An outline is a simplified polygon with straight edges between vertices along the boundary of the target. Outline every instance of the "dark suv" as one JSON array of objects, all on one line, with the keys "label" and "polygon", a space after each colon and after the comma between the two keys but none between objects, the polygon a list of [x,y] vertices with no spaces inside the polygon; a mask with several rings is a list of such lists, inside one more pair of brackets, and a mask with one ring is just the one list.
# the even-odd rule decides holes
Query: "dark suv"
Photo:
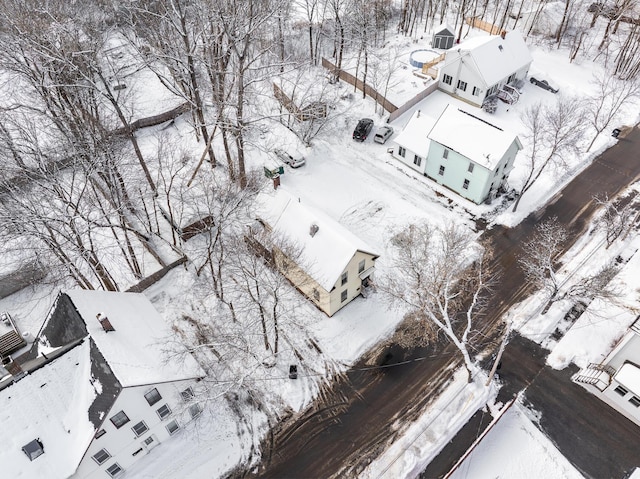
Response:
[{"label": "dark suv", "polygon": [[358,123],[353,133],[353,139],[361,142],[365,140],[368,136],[372,129],[374,122],[372,119],[366,118],[362,118]]}]

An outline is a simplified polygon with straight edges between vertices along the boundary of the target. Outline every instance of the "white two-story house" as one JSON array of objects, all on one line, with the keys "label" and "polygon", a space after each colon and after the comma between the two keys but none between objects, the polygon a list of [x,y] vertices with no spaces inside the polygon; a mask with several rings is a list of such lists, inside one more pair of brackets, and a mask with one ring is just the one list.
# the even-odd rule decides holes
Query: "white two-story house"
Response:
[{"label": "white two-story house", "polygon": [[518,151],[522,150],[522,145],[516,135],[461,109],[448,105],[436,121],[426,116],[419,111],[415,112],[403,130],[394,140],[396,145],[393,151],[394,157],[413,169],[469,200],[479,204],[493,199],[500,190],[505,188],[509,174],[513,168]]},{"label": "white two-story house", "polygon": [[532,57],[519,31],[512,31],[501,35],[474,37],[446,51],[445,59],[438,67],[438,88],[443,91],[481,108],[485,98],[497,93],[503,85],[526,79],[532,61]]},{"label": "white two-story house", "polygon": [[0,450],[3,477],[14,477],[60,479],[71,477],[84,479],[118,477],[155,447],[164,442],[200,413],[201,407],[196,397],[198,384],[205,373],[189,354],[169,359],[163,347],[172,332],[146,297],[142,294],[95,291],[71,291],[60,294],[30,351],[5,365],[5,371],[13,371],[0,379],[0,424],[5,440]]},{"label": "white two-story house", "polygon": [[[271,236],[284,239],[290,247],[288,252],[274,246],[273,256],[276,264],[290,282],[322,311],[331,316],[357,297],[364,294],[364,289],[371,280],[375,267],[375,262],[379,256],[364,242],[339,223],[280,189],[269,195],[262,195],[259,219]],[[295,251],[295,256],[289,252]]]}]

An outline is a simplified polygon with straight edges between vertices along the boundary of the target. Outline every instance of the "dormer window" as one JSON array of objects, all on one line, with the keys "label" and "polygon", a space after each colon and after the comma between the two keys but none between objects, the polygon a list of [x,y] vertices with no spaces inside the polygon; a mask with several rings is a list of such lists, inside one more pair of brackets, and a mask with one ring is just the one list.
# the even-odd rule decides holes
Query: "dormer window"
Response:
[{"label": "dormer window", "polygon": [[22,447],[22,451],[26,454],[28,458],[32,461],[44,453],[43,444],[39,439],[35,439]]}]

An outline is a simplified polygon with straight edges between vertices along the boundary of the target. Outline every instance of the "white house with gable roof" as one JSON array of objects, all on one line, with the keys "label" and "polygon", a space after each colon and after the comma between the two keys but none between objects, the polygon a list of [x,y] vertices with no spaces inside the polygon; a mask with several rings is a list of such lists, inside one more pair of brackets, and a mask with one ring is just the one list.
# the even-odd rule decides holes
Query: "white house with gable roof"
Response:
[{"label": "white house with gable roof", "polygon": [[261,195],[260,204],[259,219],[273,237],[284,239],[295,253],[295,257],[279,248],[274,246],[273,256],[276,264],[291,283],[327,315],[331,316],[359,295],[364,294],[364,288],[368,285],[375,268],[375,261],[379,256],[364,242],[340,224],[319,211],[309,206],[280,189],[269,195]]},{"label": "white house with gable roof", "polygon": [[512,31],[501,35],[476,37],[465,41],[457,46],[447,50],[444,61],[439,65],[438,85],[439,89],[479,107],[481,106],[486,98],[497,93],[503,85],[526,79],[532,61],[532,57],[519,31]]},{"label": "white house with gable roof", "polygon": [[[579,383],[603,401],[640,426],[640,315],[626,333],[601,363],[588,365],[573,376],[573,381]],[[618,314],[623,315],[631,314],[629,310],[623,310]]]},{"label": "white house with gable roof", "polygon": [[478,204],[494,198],[500,190],[505,188],[508,177],[513,167],[517,153],[523,147],[516,135],[465,111],[449,105],[436,121],[426,116],[419,111],[415,112],[404,129],[394,140],[396,146],[393,151],[393,156],[410,167],[463,197]]},{"label": "white house with gable roof", "polygon": [[4,442],[0,450],[3,477],[22,478],[101,478],[118,477],[155,447],[166,441],[202,410],[195,397],[198,383],[205,373],[189,354],[174,360],[168,360],[162,346],[171,333],[167,325],[143,294],[96,291],[72,291],[60,294],[30,351],[21,357],[14,359],[7,369],[13,372],[0,380],[0,428],[3,432]]}]

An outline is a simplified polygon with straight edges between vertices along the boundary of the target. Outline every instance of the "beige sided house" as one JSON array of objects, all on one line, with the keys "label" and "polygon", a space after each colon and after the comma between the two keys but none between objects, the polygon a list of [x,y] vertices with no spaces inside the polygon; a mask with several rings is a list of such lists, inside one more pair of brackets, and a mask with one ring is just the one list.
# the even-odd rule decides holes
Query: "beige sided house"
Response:
[{"label": "beige sided house", "polygon": [[283,273],[292,283],[299,290],[321,310],[331,316],[359,295],[364,295],[373,273],[378,255],[369,246],[337,222],[318,211],[311,208],[282,190],[278,190],[272,194],[263,196],[259,218],[271,234],[284,240],[296,254],[287,253],[277,248],[274,252],[274,259]]}]

